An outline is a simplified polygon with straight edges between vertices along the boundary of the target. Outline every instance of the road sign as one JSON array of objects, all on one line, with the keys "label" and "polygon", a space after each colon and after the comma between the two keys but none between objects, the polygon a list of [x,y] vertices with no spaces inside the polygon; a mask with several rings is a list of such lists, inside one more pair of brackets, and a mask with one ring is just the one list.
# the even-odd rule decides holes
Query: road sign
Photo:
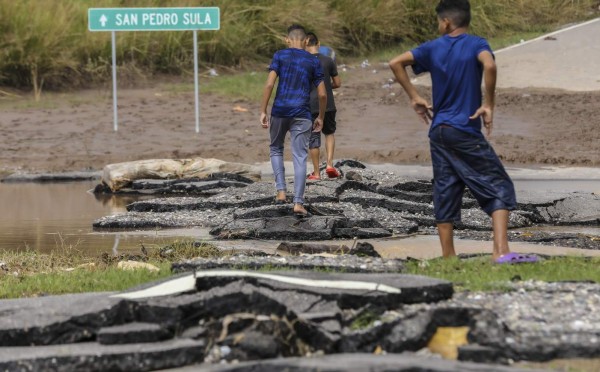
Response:
[{"label": "road sign", "polygon": [[114,131],[118,131],[117,99],[116,31],[184,31],[193,30],[195,103],[196,125],[196,133],[199,133],[200,127],[198,70],[198,46],[197,31],[220,30],[220,7],[201,7],[191,8],[88,8],[88,27],[90,31],[111,31],[113,102]]},{"label": "road sign", "polygon": [[188,7],[186,8],[88,8],[88,27],[90,31],[173,31],[196,30],[220,30],[220,9],[217,7]]}]

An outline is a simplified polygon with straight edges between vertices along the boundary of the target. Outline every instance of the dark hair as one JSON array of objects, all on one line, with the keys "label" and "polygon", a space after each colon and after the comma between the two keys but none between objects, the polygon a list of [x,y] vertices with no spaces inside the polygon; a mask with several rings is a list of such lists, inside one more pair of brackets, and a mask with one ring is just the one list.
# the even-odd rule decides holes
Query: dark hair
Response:
[{"label": "dark hair", "polygon": [[306,35],[307,43],[308,46],[316,46],[320,43],[316,34],[312,32],[308,32]]},{"label": "dark hair", "polygon": [[465,27],[469,26],[471,19],[471,9],[470,4],[468,0],[441,0],[435,9],[437,14],[439,18],[446,18],[450,20],[454,26],[459,27]]},{"label": "dark hair", "polygon": [[304,27],[298,24],[294,24],[290,26],[289,26],[287,30],[288,38],[289,38],[293,40],[304,40],[306,37],[306,32]]}]

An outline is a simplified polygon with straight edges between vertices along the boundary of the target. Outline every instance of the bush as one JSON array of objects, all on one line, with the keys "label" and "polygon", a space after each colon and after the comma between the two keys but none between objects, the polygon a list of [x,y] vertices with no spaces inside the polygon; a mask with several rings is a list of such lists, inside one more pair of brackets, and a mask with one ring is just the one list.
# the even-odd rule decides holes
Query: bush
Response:
[{"label": "bush", "polygon": [[[435,6],[439,0],[206,0],[201,6],[218,6],[221,10],[221,30],[199,32],[199,57],[202,64],[228,66],[239,68],[267,62],[276,50],[282,48],[285,29],[292,23],[302,23],[308,30],[316,32],[324,43],[338,50],[340,56],[358,56],[405,42],[421,42],[436,36]],[[44,0],[0,0],[0,85],[32,89],[38,96],[43,88],[57,90],[91,85],[110,77],[111,55],[111,38],[109,32],[89,32],[87,28],[87,9],[93,7],[139,7],[139,1],[117,0]],[[518,33],[547,31],[565,23],[592,17],[598,0],[472,0],[473,16],[472,32],[487,37],[504,36]],[[165,73],[180,74],[191,69],[193,58],[192,32],[118,32],[117,37],[117,55],[120,74],[132,73],[141,74]],[[148,0],[142,4],[147,7],[197,7],[198,3],[192,0]]]}]

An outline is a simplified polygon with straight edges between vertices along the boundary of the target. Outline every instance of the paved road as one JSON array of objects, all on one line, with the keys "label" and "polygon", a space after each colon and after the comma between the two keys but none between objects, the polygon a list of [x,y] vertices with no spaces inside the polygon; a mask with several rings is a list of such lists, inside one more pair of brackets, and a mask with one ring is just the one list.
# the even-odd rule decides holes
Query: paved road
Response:
[{"label": "paved road", "polygon": [[[498,88],[541,88],[562,89],[570,91],[600,91],[600,17],[590,21],[565,28],[526,42],[495,51],[498,68]],[[424,85],[430,85],[429,76],[421,76],[414,82]]]},{"label": "paved road", "polygon": [[[419,235],[415,236],[401,237],[383,239],[361,239],[360,241],[371,243],[383,258],[396,258],[405,259],[409,257],[420,259],[432,259],[440,256],[441,252],[439,237],[432,235],[424,236]],[[600,251],[596,250],[544,245],[522,242],[510,241],[510,250],[520,253],[532,253],[548,255],[587,256],[600,257]],[[260,250],[270,254],[281,253],[276,250],[281,241],[272,241],[260,240],[240,242],[242,241],[212,241],[216,246],[226,251],[230,249],[238,252],[245,249]],[[455,239],[457,254],[466,254],[485,253],[492,254],[492,241],[479,241],[463,239]],[[332,245],[345,245],[350,247],[354,244],[354,240],[338,240],[334,241],[327,241],[313,242]]]}]

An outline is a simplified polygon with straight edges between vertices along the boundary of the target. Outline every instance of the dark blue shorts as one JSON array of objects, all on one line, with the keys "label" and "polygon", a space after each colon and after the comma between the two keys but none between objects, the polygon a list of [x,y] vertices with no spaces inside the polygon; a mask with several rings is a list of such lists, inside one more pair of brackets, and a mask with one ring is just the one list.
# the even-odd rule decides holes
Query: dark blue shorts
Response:
[{"label": "dark blue shorts", "polygon": [[451,127],[447,125],[440,125],[433,129],[429,135],[434,177],[434,189],[433,193],[435,218],[437,222],[458,222],[461,218],[461,209],[463,193],[466,185],[483,209],[490,216],[494,211],[503,209],[512,210],[516,208],[516,197],[513,183],[493,149],[485,139]]}]

